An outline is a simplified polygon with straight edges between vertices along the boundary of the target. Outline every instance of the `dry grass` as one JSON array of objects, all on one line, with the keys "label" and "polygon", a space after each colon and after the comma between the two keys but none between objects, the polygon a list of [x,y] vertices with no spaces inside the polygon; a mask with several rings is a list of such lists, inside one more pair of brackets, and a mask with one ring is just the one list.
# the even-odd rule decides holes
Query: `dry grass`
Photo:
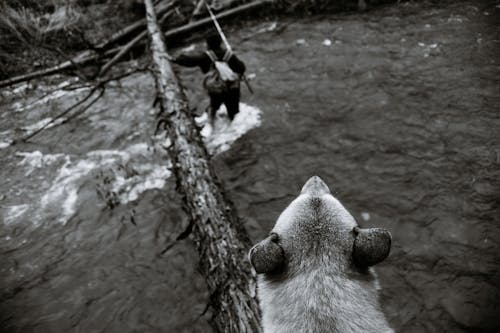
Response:
[{"label": "dry grass", "polygon": [[[0,80],[18,74],[24,73],[38,68],[52,66],[61,61],[66,60],[79,51],[90,48],[90,45],[96,45],[103,41],[119,29],[144,16],[141,0],[122,0],[118,1],[106,0],[0,0]],[[274,13],[280,13],[284,15],[294,14],[302,16],[309,13],[318,14],[356,9],[358,0],[274,0]],[[189,16],[192,10],[193,0],[180,0],[181,10],[186,9],[184,15]],[[370,4],[399,1],[397,0],[366,0]],[[53,52],[47,51],[56,48],[63,52]],[[252,0],[238,0],[242,2],[249,2]]]},{"label": "dry grass", "polygon": [[[110,36],[119,29],[140,18],[145,17],[140,7],[141,0],[122,0],[118,1],[104,0],[0,0],[0,80],[36,69],[52,66],[73,56],[78,52],[101,42]],[[49,51],[57,49],[61,51]]]},{"label": "dry grass", "polygon": [[7,5],[0,9],[0,30],[14,38],[19,42],[30,45],[35,45],[44,43],[51,34],[70,29],[74,26],[77,26],[81,16],[80,12],[70,4],[56,7],[52,13],[41,14],[30,8],[23,7],[16,9]]},{"label": "dry grass", "polygon": [[29,68],[45,65],[48,58],[53,57],[46,49],[55,46],[67,45],[73,30],[81,23],[83,16],[79,8],[70,1],[54,0],[50,1],[40,1],[32,5],[29,1],[4,1],[0,6],[0,78],[4,78],[12,73],[21,72]]}]

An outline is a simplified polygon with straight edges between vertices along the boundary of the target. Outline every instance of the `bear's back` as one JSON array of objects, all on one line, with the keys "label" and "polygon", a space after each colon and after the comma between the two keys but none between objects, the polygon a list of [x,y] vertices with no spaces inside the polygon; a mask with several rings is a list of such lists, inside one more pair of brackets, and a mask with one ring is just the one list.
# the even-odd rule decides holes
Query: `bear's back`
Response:
[{"label": "bear's back", "polygon": [[371,272],[358,273],[348,276],[339,274],[334,267],[325,266],[311,271],[305,271],[293,276],[275,276],[265,275],[259,276],[258,287],[258,293],[263,315],[262,324],[265,333],[309,332],[313,333],[328,332],[335,333],[392,332],[379,306],[375,278]]}]

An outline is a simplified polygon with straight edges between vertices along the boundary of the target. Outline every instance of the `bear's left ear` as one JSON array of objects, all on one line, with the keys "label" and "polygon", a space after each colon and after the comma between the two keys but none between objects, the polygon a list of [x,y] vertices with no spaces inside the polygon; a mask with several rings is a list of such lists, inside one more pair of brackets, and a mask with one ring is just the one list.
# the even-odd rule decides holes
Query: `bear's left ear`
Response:
[{"label": "bear's left ear", "polygon": [[275,233],[271,233],[268,237],[260,242],[250,249],[249,254],[249,259],[256,272],[260,274],[267,273],[271,273],[276,271],[282,267],[285,261],[283,248],[278,244],[279,236]]},{"label": "bear's left ear", "polygon": [[391,245],[391,234],[386,230],[382,228],[371,228],[363,229],[356,226],[353,230],[355,237],[353,248],[353,256],[355,264],[361,267],[367,267],[372,266],[386,259],[389,254]]}]

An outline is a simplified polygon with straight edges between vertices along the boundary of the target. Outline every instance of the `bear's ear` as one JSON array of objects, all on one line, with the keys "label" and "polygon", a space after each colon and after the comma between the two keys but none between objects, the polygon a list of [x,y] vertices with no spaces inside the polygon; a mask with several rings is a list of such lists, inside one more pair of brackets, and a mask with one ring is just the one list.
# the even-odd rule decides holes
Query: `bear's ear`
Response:
[{"label": "bear's ear", "polygon": [[355,264],[361,267],[365,267],[372,266],[386,259],[389,254],[391,245],[391,235],[387,230],[380,228],[374,228],[362,229],[356,226],[353,230],[355,237],[353,248],[353,256]]},{"label": "bear's ear", "polygon": [[249,254],[249,259],[256,272],[260,274],[265,273],[270,273],[276,271],[282,267],[285,260],[283,248],[278,244],[279,236],[275,233],[271,233],[268,237],[260,242],[250,249]]}]

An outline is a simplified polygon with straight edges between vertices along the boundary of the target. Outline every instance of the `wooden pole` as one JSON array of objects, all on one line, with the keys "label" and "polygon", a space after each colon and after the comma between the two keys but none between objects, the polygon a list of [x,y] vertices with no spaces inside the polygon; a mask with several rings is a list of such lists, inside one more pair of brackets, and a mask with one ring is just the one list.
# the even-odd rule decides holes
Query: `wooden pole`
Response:
[{"label": "wooden pole", "polygon": [[171,66],[163,36],[157,23],[152,0],[145,0],[151,51],[155,67],[154,74],[162,111],[162,118],[166,123],[166,131],[171,142],[169,151],[177,181],[178,189],[184,197],[184,207],[191,220],[192,235],[200,257],[200,271],[206,280],[210,294],[210,305],[212,312],[211,325],[219,332],[249,333],[260,332],[258,304],[256,298],[256,277],[249,264],[246,254],[250,246],[247,234],[234,213],[232,204],[225,198],[223,190],[211,165],[209,157],[190,111],[186,97]]}]

